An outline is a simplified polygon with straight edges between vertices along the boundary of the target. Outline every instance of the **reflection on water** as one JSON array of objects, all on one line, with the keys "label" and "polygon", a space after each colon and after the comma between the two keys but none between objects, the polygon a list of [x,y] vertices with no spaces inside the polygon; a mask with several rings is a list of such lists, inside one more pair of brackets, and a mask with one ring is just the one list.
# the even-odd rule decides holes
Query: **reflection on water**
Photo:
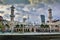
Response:
[{"label": "reflection on water", "polygon": [[42,40],[60,40],[60,39],[39,39]]},{"label": "reflection on water", "polygon": [[60,40],[60,39],[49,39],[52,40]]},{"label": "reflection on water", "polygon": [[0,40],[60,40],[60,38],[44,38],[40,36],[39,37],[35,36],[34,37],[32,36],[25,36],[19,35],[21,36],[15,36],[17,35],[13,36],[12,35],[10,36],[0,36]]},{"label": "reflection on water", "polygon": [[[60,40],[60,39],[40,39],[41,40]],[[37,40],[37,39],[36,38],[36,40]],[[38,39],[38,40],[39,40],[39,39]]]}]

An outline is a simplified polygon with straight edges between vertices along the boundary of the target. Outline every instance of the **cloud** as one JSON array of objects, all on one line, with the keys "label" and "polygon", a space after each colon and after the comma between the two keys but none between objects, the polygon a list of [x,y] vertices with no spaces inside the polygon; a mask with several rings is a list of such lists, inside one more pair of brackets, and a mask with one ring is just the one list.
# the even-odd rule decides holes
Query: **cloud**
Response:
[{"label": "cloud", "polygon": [[25,6],[22,10],[29,12],[30,10],[26,7]]},{"label": "cloud", "polygon": [[5,11],[0,11],[1,14],[5,13],[3,12]]},{"label": "cloud", "polygon": [[9,21],[10,19],[10,15],[8,14],[4,14],[3,17],[4,19]]},{"label": "cloud", "polygon": [[29,1],[27,0],[4,0],[5,4],[21,4],[19,3],[24,4],[29,4]]},{"label": "cloud", "polygon": [[[49,3],[47,2],[46,4],[44,0],[43,2],[45,3],[41,3],[37,5],[31,6],[33,5],[27,4],[29,5],[25,4],[26,5],[22,4],[17,4],[13,5],[15,6],[15,12],[14,13],[15,17],[15,21],[21,21],[21,23],[23,18],[21,17],[26,16],[30,15],[29,16],[29,21],[32,22],[36,22],[40,23],[40,19],[41,21],[40,16],[41,14],[45,15],[46,18],[45,18],[47,22],[48,18],[48,8],[51,7],[53,16],[53,19],[57,19],[55,18],[60,19],[60,14],[59,16],[60,11],[58,10],[60,10],[60,6],[58,2],[55,3],[55,2],[54,0],[51,0]],[[11,5],[3,5],[5,6],[0,6],[0,10],[5,12],[2,14],[0,14],[1,15],[5,18],[4,19],[10,20],[10,17],[9,17],[11,13],[10,10]],[[51,1],[53,1],[54,3],[53,3],[49,4]],[[2,7],[2,8],[1,9],[1,7]],[[27,20],[28,22],[28,19]]]}]

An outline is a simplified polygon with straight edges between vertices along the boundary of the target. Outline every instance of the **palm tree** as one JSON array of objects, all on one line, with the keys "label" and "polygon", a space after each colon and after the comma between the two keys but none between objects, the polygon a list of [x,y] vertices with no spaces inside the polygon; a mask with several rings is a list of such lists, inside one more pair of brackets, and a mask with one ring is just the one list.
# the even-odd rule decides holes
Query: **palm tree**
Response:
[{"label": "palm tree", "polygon": [[45,24],[46,25],[42,24],[41,25],[40,24],[41,28],[49,28],[49,25]]},{"label": "palm tree", "polygon": [[46,23],[45,28],[49,28],[49,24],[48,26]]},{"label": "palm tree", "polygon": [[16,26],[18,29],[19,25],[19,24],[17,24]]},{"label": "palm tree", "polygon": [[43,24],[39,25],[42,27],[40,28],[44,28],[44,25]]},{"label": "palm tree", "polygon": [[22,27],[23,27],[23,24],[19,25]]},{"label": "palm tree", "polygon": [[7,24],[6,25],[9,29],[9,25]]}]

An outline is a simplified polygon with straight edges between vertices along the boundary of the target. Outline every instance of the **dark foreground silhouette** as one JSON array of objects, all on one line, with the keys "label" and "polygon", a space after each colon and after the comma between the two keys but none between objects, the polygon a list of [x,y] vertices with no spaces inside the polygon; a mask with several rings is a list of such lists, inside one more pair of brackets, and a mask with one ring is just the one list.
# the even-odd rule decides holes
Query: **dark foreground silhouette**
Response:
[{"label": "dark foreground silhouette", "polygon": [[2,35],[4,36],[0,35],[0,40],[53,40],[51,39],[56,40],[60,40],[60,36],[58,35]]}]

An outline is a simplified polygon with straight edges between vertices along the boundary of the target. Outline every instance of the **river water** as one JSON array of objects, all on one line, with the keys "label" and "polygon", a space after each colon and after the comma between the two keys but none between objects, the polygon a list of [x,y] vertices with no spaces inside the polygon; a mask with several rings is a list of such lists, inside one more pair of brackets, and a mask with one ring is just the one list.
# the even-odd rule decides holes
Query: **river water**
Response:
[{"label": "river water", "polygon": [[44,38],[40,36],[40,37],[35,36],[33,37],[34,36],[29,36],[28,34],[28,36],[16,35],[9,35],[11,36],[7,35],[2,35],[4,36],[0,35],[0,40],[60,40],[60,38]]}]

